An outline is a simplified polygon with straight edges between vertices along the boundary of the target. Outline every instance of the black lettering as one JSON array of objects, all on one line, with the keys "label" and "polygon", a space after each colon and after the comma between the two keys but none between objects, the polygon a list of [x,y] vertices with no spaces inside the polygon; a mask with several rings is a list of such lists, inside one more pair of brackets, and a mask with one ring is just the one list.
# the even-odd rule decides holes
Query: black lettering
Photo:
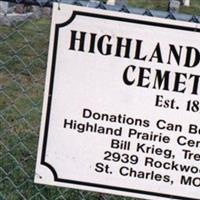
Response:
[{"label": "black lettering", "polygon": [[171,56],[172,58],[172,54],[175,59],[177,64],[180,65],[181,55],[182,51],[182,47],[184,46],[179,46],[179,53],[177,50],[175,46],[176,45],[170,44],[169,43],[170,48],[168,62],[167,64],[171,64],[171,58],[172,60]]},{"label": "black lettering", "polygon": [[143,41],[141,40],[136,40],[136,48],[135,55],[134,59],[140,60],[144,60],[142,61],[146,60],[146,57],[148,56],[144,56],[142,58],[140,54],[141,54],[141,46]]},{"label": "black lettering", "polygon": [[162,55],[160,45],[161,44],[157,43],[156,47],[149,61],[153,62],[152,61],[153,59],[157,59],[158,64],[159,63],[163,63]]},{"label": "black lettering", "polygon": [[183,66],[191,68],[197,66],[199,64],[200,60],[200,52],[198,51],[199,50],[193,47],[186,47],[187,52],[186,53],[186,58],[185,65]]},{"label": "black lettering", "polygon": [[126,58],[130,58],[130,51],[131,43],[132,39],[130,39],[126,38],[126,44],[122,44],[123,38],[121,37],[117,37],[117,45],[116,52],[115,56],[121,57],[121,51],[123,46],[125,48],[125,52],[123,57]]},{"label": "black lettering", "polygon": [[111,53],[112,45],[108,43],[104,43],[106,42],[105,41],[107,38],[108,42],[111,40],[111,36],[107,35],[104,35],[100,37],[98,41],[98,44],[97,44],[99,52],[103,55],[110,55]]},{"label": "black lettering", "polygon": [[125,70],[123,74],[123,80],[125,84],[130,86],[131,85],[135,82],[135,79],[130,76],[134,72],[136,67],[132,65],[129,65]]},{"label": "black lettering", "polygon": [[150,68],[140,68],[139,75],[138,84],[136,85],[140,87],[144,87],[148,88],[150,84],[150,82],[148,82],[145,84],[144,85],[144,81],[145,79],[149,80],[150,78],[150,76],[145,76],[145,72],[149,72],[147,73],[150,74],[151,70]]},{"label": "black lettering", "polygon": [[192,94],[198,94],[199,84],[200,76],[196,75],[192,75],[192,73],[189,78],[189,79],[194,78],[194,81],[192,85],[193,85]]},{"label": "black lettering", "polygon": [[186,82],[185,81],[181,81],[181,77],[185,78],[186,79],[187,78],[187,74],[185,73],[175,73],[175,82],[174,86],[173,91],[178,92],[184,93],[186,89],[186,87],[182,88],[181,90],[180,85],[184,85],[185,86]]},{"label": "black lettering", "polygon": [[71,30],[71,41],[69,49],[72,50],[76,50],[75,45],[76,47],[77,42],[79,42],[78,51],[84,51],[85,38],[86,32],[80,32],[79,37],[77,37],[77,31],[75,31]]},{"label": "black lettering", "polygon": [[98,34],[92,33],[90,33],[91,37],[90,38],[90,47],[88,52],[91,53],[95,53],[94,48],[95,50],[96,36]]},{"label": "black lettering", "polygon": [[89,109],[83,109],[83,116],[81,117],[86,118],[90,118],[92,114],[92,111]]},{"label": "black lettering", "polygon": [[165,90],[169,90],[169,80],[170,76],[168,75],[170,75],[170,71],[164,71],[164,73],[162,76],[162,72],[161,70],[157,70],[156,68],[156,76],[155,76],[153,88],[156,89],[158,88],[159,90],[163,84],[163,88],[161,89]]}]

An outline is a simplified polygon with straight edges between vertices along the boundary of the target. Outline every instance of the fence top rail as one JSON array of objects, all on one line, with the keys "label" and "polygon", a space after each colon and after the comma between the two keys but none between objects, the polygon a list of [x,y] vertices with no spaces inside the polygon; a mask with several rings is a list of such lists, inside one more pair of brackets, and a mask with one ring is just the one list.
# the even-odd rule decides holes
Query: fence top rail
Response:
[{"label": "fence top rail", "polygon": [[200,23],[200,16],[180,13],[176,13],[165,11],[146,9],[131,7],[124,5],[108,5],[100,1],[101,2],[93,2],[81,0],[1,0],[1,1],[19,4],[30,5],[34,5],[42,7],[52,7],[53,2],[59,2],[73,5],[84,6],[100,9],[116,11],[121,12],[130,13],[155,17],[164,18],[168,19],[184,21],[196,23]]}]

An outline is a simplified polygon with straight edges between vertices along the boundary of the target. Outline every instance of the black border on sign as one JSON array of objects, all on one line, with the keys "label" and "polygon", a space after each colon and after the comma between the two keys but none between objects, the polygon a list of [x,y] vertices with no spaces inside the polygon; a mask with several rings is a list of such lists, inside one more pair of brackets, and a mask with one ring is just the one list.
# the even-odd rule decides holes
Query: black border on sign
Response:
[{"label": "black border on sign", "polygon": [[115,191],[120,191],[124,192],[135,193],[144,195],[148,195],[160,197],[170,198],[174,198],[182,200],[199,200],[195,198],[189,198],[181,196],[178,196],[166,194],[162,194],[154,192],[139,190],[128,188],[105,185],[87,182],[83,182],[74,180],[70,180],[61,178],[59,178],[57,173],[54,167],[45,161],[46,151],[48,136],[50,116],[51,112],[51,108],[53,93],[53,88],[55,72],[57,52],[58,41],[59,33],[59,29],[62,27],[66,26],[72,22],[75,18],[75,17],[79,15],[80,16],[89,17],[108,20],[113,20],[121,22],[132,23],[151,26],[154,27],[160,27],[169,29],[173,29],[185,31],[200,32],[200,28],[195,28],[184,26],[175,25],[169,24],[165,24],[157,22],[151,22],[142,20],[125,18],[120,17],[101,14],[88,13],[86,12],[78,11],[74,10],[70,18],[65,22],[61,24],[56,24],[55,27],[55,31],[53,49],[53,53],[51,66],[50,81],[48,91],[48,98],[46,116],[44,134],[42,149],[41,161],[41,165],[48,167],[51,171],[54,177],[54,181],[57,182],[72,184],[91,187],[98,188],[107,189]]}]

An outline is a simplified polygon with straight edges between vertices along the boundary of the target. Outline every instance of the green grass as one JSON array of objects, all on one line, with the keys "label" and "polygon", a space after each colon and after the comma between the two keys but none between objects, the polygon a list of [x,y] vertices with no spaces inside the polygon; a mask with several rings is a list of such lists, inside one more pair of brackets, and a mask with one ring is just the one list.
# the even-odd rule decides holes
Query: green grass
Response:
[{"label": "green grass", "polygon": [[[46,68],[46,61],[48,44],[49,26],[49,20],[44,18],[39,20],[30,20],[13,25],[12,27],[0,26],[0,89],[0,164],[0,200],[21,200],[25,198],[28,199],[41,199],[36,194],[45,187],[33,184],[34,171],[37,147],[39,126],[41,113],[42,100],[44,85],[44,80]],[[41,192],[45,196],[55,189],[49,189],[49,191]],[[52,197],[51,196],[46,198],[48,199]]]},{"label": "green grass", "polygon": [[[167,11],[168,7],[168,0],[129,0],[128,3],[129,6],[134,7],[144,8],[158,10]],[[194,15],[200,15],[200,0],[191,0],[191,6],[189,7],[181,6],[181,7],[179,11],[180,13],[184,13]]]}]

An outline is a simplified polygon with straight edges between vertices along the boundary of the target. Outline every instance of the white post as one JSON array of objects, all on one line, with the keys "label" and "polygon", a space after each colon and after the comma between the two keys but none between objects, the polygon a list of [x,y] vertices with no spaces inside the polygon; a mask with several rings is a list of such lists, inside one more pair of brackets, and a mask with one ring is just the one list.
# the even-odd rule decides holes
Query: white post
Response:
[{"label": "white post", "polygon": [[0,1],[0,13],[4,13],[4,14],[8,12],[8,2],[6,2]]},{"label": "white post", "polygon": [[190,6],[190,0],[183,0],[183,5],[186,6]]},{"label": "white post", "polygon": [[126,0],[107,0],[107,4],[110,5],[118,5],[122,6],[123,5],[127,5],[128,3],[128,1]]},{"label": "white post", "polygon": [[116,4],[116,0],[107,0],[107,4],[110,5],[115,5]]}]

